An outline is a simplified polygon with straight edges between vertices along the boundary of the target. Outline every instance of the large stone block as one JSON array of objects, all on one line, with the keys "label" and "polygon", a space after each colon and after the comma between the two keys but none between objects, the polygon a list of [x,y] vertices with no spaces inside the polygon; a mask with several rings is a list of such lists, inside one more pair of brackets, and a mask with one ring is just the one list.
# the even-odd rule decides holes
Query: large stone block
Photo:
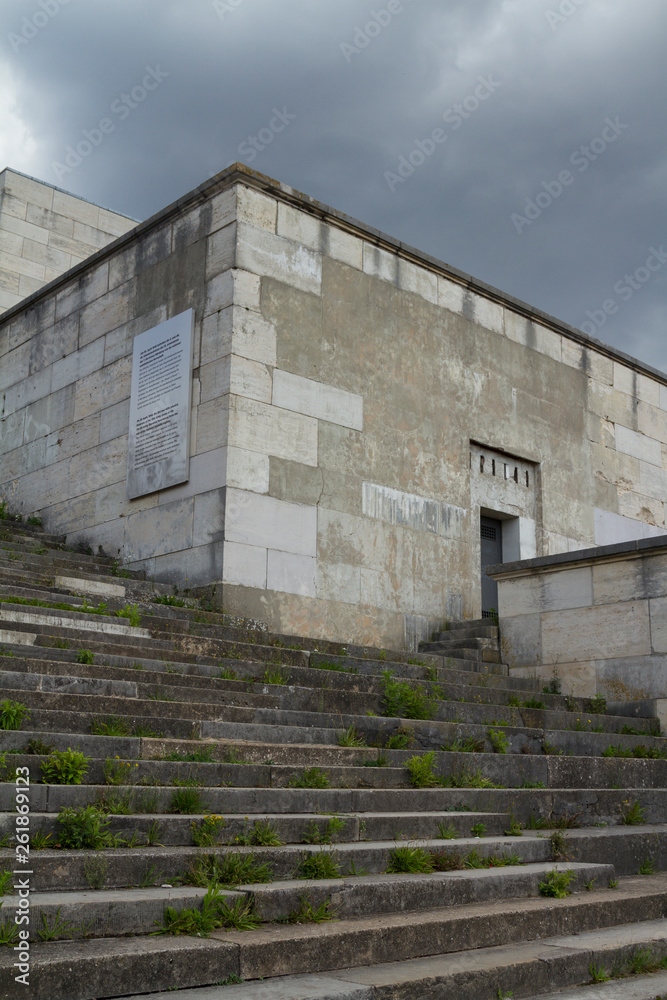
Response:
[{"label": "large stone block", "polygon": [[644,601],[629,601],[606,607],[585,608],[562,611],[544,616],[542,623],[542,662],[552,663],[631,656],[642,656],[651,654],[651,642],[648,604]]},{"label": "large stone block", "polygon": [[277,217],[277,200],[254,189],[240,185],[237,189],[237,219],[252,226],[265,229],[275,234]]},{"label": "large stone block", "polygon": [[206,263],[206,280],[209,281],[217,275],[237,265],[237,225],[235,222],[215,232],[207,238]]},{"label": "large stone block", "polygon": [[243,308],[234,307],[233,318],[232,349],[234,354],[272,366],[277,365],[277,347],[276,330],[272,323],[266,321],[258,314]]},{"label": "large stone block", "polygon": [[30,372],[34,373],[67,357],[76,351],[78,343],[78,317],[74,314],[57,323],[51,328],[34,335],[30,343]]},{"label": "large stone block", "polygon": [[[506,619],[500,611],[501,634],[501,648],[502,660],[512,668],[517,667],[534,667],[542,662],[542,654],[541,617],[540,613],[519,615]],[[550,662],[545,657],[544,662]]]},{"label": "large stone block", "polygon": [[1,233],[12,233],[16,235],[38,243],[48,244],[49,235],[48,231],[24,219],[18,218],[5,214],[3,204],[2,218],[0,225],[0,245],[2,245]]},{"label": "large stone block", "polygon": [[500,334],[504,333],[504,315],[505,311],[503,306],[477,294],[473,299],[474,305],[473,313],[475,322],[481,326]]},{"label": "large stone block", "polygon": [[312,557],[269,549],[267,560],[267,589],[282,592],[311,597],[316,596],[316,586],[315,582],[316,568],[316,559]]},{"label": "large stone block", "polygon": [[359,567],[345,564],[328,562],[318,564],[316,579],[316,589],[317,597],[325,600],[329,600],[358,605],[361,600],[361,571]]},{"label": "large stone block", "polygon": [[193,543],[194,498],[189,498],[135,514],[131,514],[126,518],[125,533],[125,558],[132,561],[149,558],[190,548]]},{"label": "large stone block", "polygon": [[230,360],[230,391],[235,395],[257,400],[266,403],[272,403],[272,379],[270,369],[265,365],[233,354]]},{"label": "large stone block", "polygon": [[109,265],[106,261],[101,264],[79,276],[56,294],[56,319],[59,320],[84,307],[107,293],[109,286]]},{"label": "large stone block", "polygon": [[113,289],[81,310],[80,319],[79,346],[82,347],[128,322],[134,317],[136,308],[136,281],[133,279]]},{"label": "large stone block", "polygon": [[618,451],[627,454],[640,460],[662,468],[662,449],[659,441],[617,424],[616,429],[616,447]]},{"label": "large stone block", "polygon": [[76,386],[74,419],[79,419],[129,397],[131,386],[132,359],[128,356],[113,363],[78,380]]},{"label": "large stone block", "polygon": [[65,386],[84,378],[92,373],[96,372],[102,368],[104,357],[104,340],[100,339],[54,363],[52,373],[52,391],[56,391]]},{"label": "large stone block", "polygon": [[95,414],[70,424],[48,434],[45,462],[49,464],[73,457],[96,446],[100,440],[100,414]]},{"label": "large stone block", "polygon": [[129,415],[130,403],[129,397],[124,400],[102,409],[99,414],[100,422],[100,444],[128,433],[129,427]]},{"label": "large stone block", "polygon": [[265,590],[267,575],[267,548],[237,543],[225,539],[223,558],[223,581],[228,584],[244,586]]},{"label": "large stone block", "polygon": [[49,394],[52,389],[51,379],[52,373],[52,368],[48,367],[32,375],[26,377],[10,386],[6,392],[4,402],[4,412],[8,414],[25,406]]},{"label": "large stone block", "polygon": [[70,460],[71,483],[69,487],[69,495],[75,496],[94,491],[119,482],[125,482],[127,461],[127,439],[121,437],[76,454]]},{"label": "large stone block", "polygon": [[317,420],[309,417],[239,396],[231,396],[230,402],[229,445],[283,458],[313,466],[317,466]]},{"label": "large stone block", "polygon": [[55,431],[64,428],[72,422],[74,415],[74,391],[73,386],[69,386],[47,395],[25,407],[25,431],[24,440],[27,442]]},{"label": "large stone block", "polygon": [[196,416],[196,450],[198,454],[208,453],[224,447],[228,440],[229,420],[229,397],[223,397],[214,399],[197,407]]},{"label": "large stone block", "polygon": [[[46,209],[51,209],[54,205],[54,196],[62,194],[50,186],[8,169],[5,175],[4,188],[5,192],[24,202],[33,204]],[[80,201],[69,196],[65,196],[72,201]],[[58,198],[59,204],[62,199]]]},{"label": "large stone block", "polygon": [[28,376],[30,369],[30,365],[31,347],[29,343],[24,343],[5,354],[0,365],[0,391],[4,390],[20,382]]},{"label": "large stone block", "polygon": [[[662,596],[651,599],[649,603],[650,609],[651,644],[655,653],[667,653],[667,596]],[[667,690],[662,693],[662,696],[667,696]],[[667,689],[667,679],[665,678],[665,685]]]},{"label": "large stone block", "polygon": [[220,583],[222,579],[223,557],[221,541],[202,546],[192,547],[182,551],[157,556],[148,563],[148,574],[155,579],[171,583],[182,589]]},{"label": "large stone block", "polygon": [[239,222],[237,228],[236,260],[233,265],[262,276],[266,276],[313,294],[319,294],[321,287],[321,256],[298,244],[261,229]]},{"label": "large stone block", "polygon": [[317,508],[283,502],[270,497],[228,488],[226,497],[225,538],[238,543],[273,549],[294,554],[315,557],[317,549]]},{"label": "large stone block", "polygon": [[99,207],[95,205],[58,190],[52,190],[52,200],[44,198],[42,202],[37,201],[34,196],[27,199],[48,208],[52,208],[53,212],[97,229],[99,224]]},{"label": "large stone block", "polygon": [[434,304],[438,303],[438,284],[437,275],[431,271],[399,257],[398,262],[398,284],[401,289],[418,295]]},{"label": "large stone block", "polygon": [[224,524],[225,498],[223,489],[218,489],[208,492],[199,492],[194,499],[193,546],[203,546],[213,542],[222,542],[224,535]]},{"label": "large stone block", "polygon": [[223,446],[215,450],[191,457],[189,471],[189,478],[187,482],[161,491],[158,495],[160,505],[165,505],[183,499],[216,490],[226,485],[227,449]]},{"label": "large stone block", "polygon": [[273,373],[273,405],[291,410],[358,430],[363,430],[363,397],[345,390],[277,369]]},{"label": "large stone block", "polygon": [[[226,484],[231,487],[262,494],[271,492],[275,496],[274,491],[269,489],[270,471],[270,461],[269,456],[241,448],[229,447],[227,451],[227,467]],[[308,503],[308,497],[300,496],[298,501]]]}]

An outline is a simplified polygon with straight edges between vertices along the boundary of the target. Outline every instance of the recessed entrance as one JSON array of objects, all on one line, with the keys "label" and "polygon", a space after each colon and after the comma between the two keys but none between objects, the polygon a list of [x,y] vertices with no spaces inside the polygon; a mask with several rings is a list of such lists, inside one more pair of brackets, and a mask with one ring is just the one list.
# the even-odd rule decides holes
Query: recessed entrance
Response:
[{"label": "recessed entrance", "polygon": [[497,612],[498,604],[498,590],[496,581],[486,575],[486,567],[502,562],[502,524],[500,520],[482,516],[480,521],[481,547],[482,613],[482,617],[490,617],[493,611]]}]

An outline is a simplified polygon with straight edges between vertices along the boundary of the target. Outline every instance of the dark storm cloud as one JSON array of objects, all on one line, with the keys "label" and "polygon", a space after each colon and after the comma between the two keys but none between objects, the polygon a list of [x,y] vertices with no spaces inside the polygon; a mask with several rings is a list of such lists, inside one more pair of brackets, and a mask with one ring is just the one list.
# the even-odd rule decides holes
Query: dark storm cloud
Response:
[{"label": "dark storm cloud", "polygon": [[[3,0],[0,16],[3,61],[12,78],[16,121],[26,125],[36,147],[18,168],[135,217],[147,217],[237,158],[576,325],[599,323],[597,336],[666,370],[665,307],[667,264],[644,275],[647,256],[667,243],[665,212],[667,181],[664,40],[667,35],[667,7],[662,0],[644,0],[632,6],[620,0],[390,0],[217,0],[70,0],[53,14],[61,0],[43,0],[52,14],[25,44],[9,41],[41,9],[38,0]],[[52,165],[106,116],[114,127],[81,163],[57,179]],[[138,103],[131,96],[151,68],[165,75]],[[425,161],[409,171],[415,149]],[[124,117],[112,110],[115,100],[128,110]]]}]

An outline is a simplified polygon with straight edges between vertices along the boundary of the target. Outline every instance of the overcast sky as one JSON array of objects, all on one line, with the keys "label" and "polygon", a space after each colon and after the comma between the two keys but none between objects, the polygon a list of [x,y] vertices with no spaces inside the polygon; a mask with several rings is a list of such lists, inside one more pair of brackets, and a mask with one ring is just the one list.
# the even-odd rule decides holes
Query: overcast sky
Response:
[{"label": "overcast sky", "polygon": [[[421,249],[667,372],[667,150],[667,2],[661,0],[290,0],[0,0],[0,162],[135,218],[146,218],[237,160]],[[78,164],[66,150],[84,141],[84,129],[98,142]]]}]

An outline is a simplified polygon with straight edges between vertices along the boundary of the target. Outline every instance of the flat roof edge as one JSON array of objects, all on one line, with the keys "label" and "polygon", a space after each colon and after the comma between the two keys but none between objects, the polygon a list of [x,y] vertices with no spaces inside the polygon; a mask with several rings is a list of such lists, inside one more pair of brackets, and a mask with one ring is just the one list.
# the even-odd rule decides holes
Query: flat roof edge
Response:
[{"label": "flat roof edge", "polygon": [[585,347],[618,361],[667,385],[667,373],[597,339],[545,312],[381,231],[363,223],[285,184],[253,170],[242,163],[236,162],[192,190],[58,277],[0,315],[0,325],[12,319],[58,287],[118,250],[122,246],[140,237],[189,206],[203,201],[236,183],[243,183],[309,212],[349,232],[467,287],[470,290],[507,307],[520,314]]}]

